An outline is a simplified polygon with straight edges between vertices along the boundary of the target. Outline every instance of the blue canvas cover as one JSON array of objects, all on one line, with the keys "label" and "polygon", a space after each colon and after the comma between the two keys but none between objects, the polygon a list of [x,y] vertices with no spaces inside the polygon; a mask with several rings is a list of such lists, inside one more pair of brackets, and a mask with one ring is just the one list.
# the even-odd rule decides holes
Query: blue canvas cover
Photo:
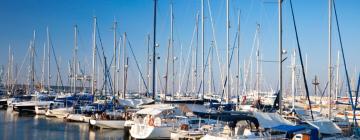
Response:
[{"label": "blue canvas cover", "polygon": [[305,130],[306,128],[306,127],[298,125],[299,126],[285,125],[281,125],[277,126],[270,129],[283,132],[289,133],[293,133],[298,131]]},{"label": "blue canvas cover", "polygon": [[310,135],[310,139],[313,140],[317,140],[319,139],[318,134],[318,130],[316,128],[312,127],[307,127],[299,125],[295,126],[289,125],[281,125],[271,128],[273,130],[282,132],[286,132],[288,138],[289,134],[292,134],[296,132],[304,130],[309,129],[311,130]]}]

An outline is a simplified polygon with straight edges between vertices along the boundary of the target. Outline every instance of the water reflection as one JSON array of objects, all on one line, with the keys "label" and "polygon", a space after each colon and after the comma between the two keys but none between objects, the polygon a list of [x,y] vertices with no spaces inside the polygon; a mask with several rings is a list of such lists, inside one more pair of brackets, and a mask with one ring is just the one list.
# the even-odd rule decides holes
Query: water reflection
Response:
[{"label": "water reflection", "polygon": [[10,110],[0,110],[0,139],[6,140],[9,139],[18,140],[16,139],[27,140],[47,139],[64,140],[64,139],[71,140],[80,140],[84,139],[97,140],[126,140],[129,136],[122,130],[106,130],[108,129],[97,130],[89,129],[88,123],[73,123],[65,122],[64,120],[55,118],[48,118],[44,116],[23,115],[23,114],[14,113]]}]

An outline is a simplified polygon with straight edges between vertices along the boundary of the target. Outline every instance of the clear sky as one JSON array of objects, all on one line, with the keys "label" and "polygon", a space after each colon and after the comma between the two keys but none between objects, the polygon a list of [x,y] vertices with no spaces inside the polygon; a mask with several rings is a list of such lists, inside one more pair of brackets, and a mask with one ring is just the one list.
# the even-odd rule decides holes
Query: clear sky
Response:
[{"label": "clear sky", "polygon": [[[13,48],[15,63],[20,67],[26,53],[29,42],[32,38],[33,30],[36,30],[37,66],[39,80],[43,45],[46,40],[46,27],[49,27],[52,41],[57,55],[61,61],[61,69],[64,79],[68,69],[67,62],[71,59],[74,40],[73,26],[78,24],[79,32],[79,56],[82,66],[86,73],[91,73],[91,51],[92,17],[97,16],[101,37],[108,59],[112,58],[113,42],[112,25],[115,19],[118,23],[118,35],[127,32],[128,38],[131,42],[137,58],[141,64],[141,68],[145,69],[146,47],[145,37],[148,33],[152,34],[153,0],[21,0],[0,0],[0,64],[6,66],[7,62],[9,43]],[[240,56],[241,62],[248,59],[251,53],[257,23],[261,25],[260,34],[260,51],[264,60],[277,60],[278,53],[277,8],[276,0],[230,0],[230,44],[234,43],[237,26],[237,11],[241,9],[241,39]],[[328,0],[293,0],[294,8],[303,54],[308,56],[308,79],[312,80],[315,75],[319,75],[322,88],[327,80],[328,46]],[[359,38],[360,34],[360,7],[360,0],[336,0],[340,25],[345,52],[351,76],[358,72],[360,64],[359,58],[360,48]],[[180,58],[180,46],[183,46],[183,65],[184,67],[196,21],[196,13],[201,9],[200,0],[173,0],[174,14],[174,41],[175,55]],[[159,73],[164,74],[167,43],[170,33],[170,0],[159,0],[157,33],[159,45],[158,54],[161,58],[158,65]],[[226,5],[225,0],[209,0],[216,34],[216,39],[221,65],[225,65],[226,59],[226,36],[225,15]],[[284,40],[283,47],[289,52],[296,47],[296,42],[291,17],[289,0],[285,0],[283,8],[283,30]],[[275,89],[277,85],[277,65],[273,63],[262,63],[263,85]],[[207,53],[213,38],[208,1],[205,0],[205,48]],[[136,89],[138,81],[138,75],[134,61],[130,62],[129,84],[131,88]],[[339,45],[335,21],[333,20],[333,35],[332,39],[333,45],[333,64],[336,64],[336,55]],[[289,67],[290,58],[284,62],[284,78],[286,86],[290,81]],[[218,61],[214,56],[214,70],[216,82],[220,81]],[[20,77],[26,77],[27,66],[26,63],[21,73],[24,73]],[[55,73],[55,66],[52,58],[52,73]],[[232,72],[234,74],[236,65],[232,65]],[[255,62],[253,57],[253,70],[255,70]],[[180,64],[177,62],[176,70]],[[201,60],[199,56],[199,65]]]}]

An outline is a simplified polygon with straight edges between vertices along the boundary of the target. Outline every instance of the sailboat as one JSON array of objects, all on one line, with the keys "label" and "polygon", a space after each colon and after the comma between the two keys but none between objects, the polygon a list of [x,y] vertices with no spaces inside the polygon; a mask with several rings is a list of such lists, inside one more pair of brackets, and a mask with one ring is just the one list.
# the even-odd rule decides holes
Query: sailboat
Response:
[{"label": "sailboat", "polygon": [[52,104],[54,99],[55,99],[55,96],[42,94],[36,90],[34,85],[35,83],[35,30],[34,33],[34,37],[30,44],[29,48],[30,52],[30,67],[29,76],[30,74],[28,94],[32,97],[31,101],[25,101],[21,102],[13,103],[13,110],[18,112],[20,113],[24,113],[45,114],[45,110]]},{"label": "sailboat", "polygon": [[180,115],[180,111],[176,108],[169,105],[163,104],[156,104],[152,105],[148,105],[144,106],[145,108],[140,110],[135,113],[133,121],[133,125],[131,127],[129,132],[130,132],[131,137],[135,138],[136,139],[169,139],[171,136],[170,130],[171,130],[175,127],[176,127],[177,123],[174,119],[175,116]]}]

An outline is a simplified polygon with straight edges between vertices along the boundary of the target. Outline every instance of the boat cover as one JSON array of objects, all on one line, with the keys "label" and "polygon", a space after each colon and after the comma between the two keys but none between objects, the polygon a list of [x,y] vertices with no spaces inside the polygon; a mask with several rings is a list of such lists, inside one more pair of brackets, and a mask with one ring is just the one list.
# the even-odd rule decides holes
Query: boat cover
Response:
[{"label": "boat cover", "polygon": [[161,113],[166,110],[168,110],[171,108],[146,108],[142,109],[136,112],[136,114],[146,114],[155,116]]},{"label": "boat cover", "polygon": [[299,131],[305,130],[306,128],[306,127],[299,125],[295,126],[291,125],[279,125],[270,129],[278,131],[282,132],[291,133],[293,133]]},{"label": "boat cover", "polygon": [[293,125],[291,126],[295,125],[293,124],[289,121],[280,116],[279,114],[275,113],[269,113],[257,112],[253,112],[255,117],[259,121],[260,127],[265,128],[272,128],[281,125]]},{"label": "boat cover", "polygon": [[306,130],[310,130],[310,136],[311,138],[309,139],[313,139],[315,140],[319,139],[318,134],[318,130],[316,128],[312,127],[308,127],[300,125],[292,126],[294,125],[281,125],[277,126],[270,129],[277,131],[284,132],[286,133],[286,137],[290,139],[291,139],[291,135],[289,134],[295,134],[293,133]]},{"label": "boat cover", "polygon": [[153,99],[149,98],[140,98],[136,99],[119,99],[119,103],[120,105],[127,106],[133,108],[137,108],[142,105],[147,105],[145,104],[153,103],[154,101]]},{"label": "boat cover", "polygon": [[315,127],[319,130],[320,133],[325,134],[341,134],[342,132],[340,128],[334,123],[329,120],[325,120],[325,119],[323,120],[318,120],[309,122],[307,122],[311,125]]},{"label": "boat cover", "polygon": [[231,125],[229,124],[230,127],[235,127],[236,123],[239,121],[245,120],[253,123],[257,129],[259,127],[259,123],[257,119],[254,117],[250,115],[246,114],[241,114],[238,112],[230,113],[232,112],[194,112],[194,114],[199,116],[199,117],[212,119],[215,120],[223,121],[227,122],[231,122]]}]

